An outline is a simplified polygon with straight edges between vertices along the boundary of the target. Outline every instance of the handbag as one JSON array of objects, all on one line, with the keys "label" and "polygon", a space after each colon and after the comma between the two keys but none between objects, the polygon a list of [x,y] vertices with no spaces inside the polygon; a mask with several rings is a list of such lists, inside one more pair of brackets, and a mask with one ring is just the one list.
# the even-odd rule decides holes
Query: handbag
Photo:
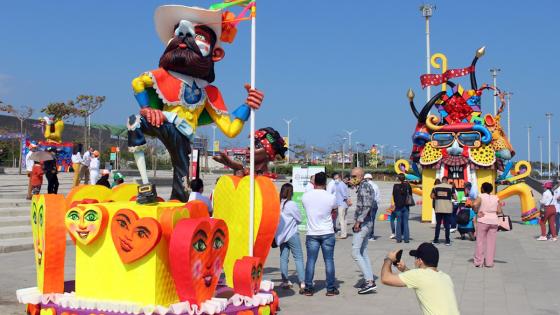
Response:
[{"label": "handbag", "polygon": [[409,206],[415,206],[416,204],[413,198],[411,188],[410,190],[410,186],[407,186],[406,191],[407,196],[406,199],[406,205]]},{"label": "handbag", "polygon": [[511,231],[512,229],[512,224],[511,219],[509,215],[498,215],[498,231]]}]

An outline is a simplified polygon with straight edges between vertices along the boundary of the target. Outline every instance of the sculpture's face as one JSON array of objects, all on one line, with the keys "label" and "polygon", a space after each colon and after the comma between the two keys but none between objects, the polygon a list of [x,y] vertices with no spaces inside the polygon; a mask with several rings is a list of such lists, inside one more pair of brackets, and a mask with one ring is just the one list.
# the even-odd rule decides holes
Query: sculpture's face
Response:
[{"label": "sculpture's face", "polygon": [[[490,168],[499,169],[503,167],[503,162],[513,158],[514,152],[501,127],[499,116],[486,115],[482,117],[479,104],[480,98],[475,91],[471,90],[460,93],[446,94],[435,104],[443,120],[443,124],[439,123],[440,119],[433,115],[428,116],[425,126],[416,127],[415,138],[415,149],[419,157],[420,164],[426,168],[435,168],[439,173],[440,177],[447,176],[453,183],[457,189],[462,190],[465,182],[476,182],[477,170],[481,168]],[[425,141],[418,141],[420,133]],[[458,86],[459,91],[462,91],[462,87]]]},{"label": "sculpture's face", "polygon": [[44,228],[45,218],[45,202],[44,197],[45,196],[41,195],[33,198],[31,210],[31,218],[32,230],[34,242],[35,260],[37,268],[42,270],[43,266],[43,257],[45,246],[45,232]]},{"label": "sculpture's face", "polygon": [[153,218],[147,217],[139,218],[137,214],[133,210],[127,209],[121,209],[115,213],[112,219],[111,227],[111,231],[113,242],[121,259],[125,263],[131,263],[147,255],[158,243],[161,237],[161,227],[158,221]]},{"label": "sculpture's face", "polygon": [[108,219],[107,211],[103,206],[89,205],[82,205],[70,209],[66,212],[65,221],[66,227],[70,234],[76,241],[86,245],[94,241],[103,231],[106,227]]}]

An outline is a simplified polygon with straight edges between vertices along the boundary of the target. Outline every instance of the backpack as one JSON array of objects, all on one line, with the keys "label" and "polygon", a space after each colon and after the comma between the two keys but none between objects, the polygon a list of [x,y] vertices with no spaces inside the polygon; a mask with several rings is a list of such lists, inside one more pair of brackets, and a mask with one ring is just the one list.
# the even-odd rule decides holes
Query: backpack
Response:
[{"label": "backpack", "polygon": [[457,224],[462,225],[466,225],[469,223],[470,219],[470,210],[466,208],[461,208],[463,209],[460,209],[456,216],[456,220]]}]

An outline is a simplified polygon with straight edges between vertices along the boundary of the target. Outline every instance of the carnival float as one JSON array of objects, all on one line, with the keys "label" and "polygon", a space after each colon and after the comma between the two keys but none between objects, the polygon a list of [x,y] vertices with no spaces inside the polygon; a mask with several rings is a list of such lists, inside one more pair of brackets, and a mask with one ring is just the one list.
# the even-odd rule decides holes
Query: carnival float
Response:
[{"label": "carnival float", "polygon": [[[33,232],[37,285],[17,291],[18,302],[26,305],[26,313],[35,315],[204,314],[260,315],[277,313],[279,300],[273,290],[273,283],[263,279],[263,270],[280,217],[278,193],[271,179],[255,175],[255,131],[251,129],[251,157],[250,176],[222,176],[216,185],[213,195],[213,217],[209,217],[207,205],[200,201],[185,202],[189,194],[183,180],[188,173],[189,142],[197,126],[213,122],[229,136],[236,136],[262,100],[262,93],[254,89],[254,76],[247,90],[247,101],[232,113],[232,120],[217,88],[209,84],[214,79],[213,64],[193,70],[189,62],[217,61],[223,57],[220,41],[232,42],[237,31],[234,25],[243,20],[255,20],[255,1],[227,1],[205,9],[175,5],[158,7],[155,16],[157,33],[167,46],[163,56],[171,52],[177,54],[172,64],[144,73],[133,81],[135,96],[141,108],[140,113],[129,118],[129,145],[134,153],[144,182],[140,185],[131,183],[118,185],[111,189],[97,185],[84,185],[73,188],[68,195],[35,195],[32,200],[30,215]],[[142,150],[144,136],[158,137],[170,152],[175,172],[172,197],[168,202],[157,196],[154,185],[149,185],[142,163]],[[67,246],[75,246],[75,260],[71,261],[66,256]],[[236,15],[223,9],[239,5],[242,13]],[[263,133],[264,138],[257,140],[265,149],[268,160],[270,151],[266,149],[267,136]],[[270,137],[270,144],[278,139]]]},{"label": "carnival float", "polygon": [[[442,74],[425,74],[420,77],[422,88],[433,86],[441,86],[441,91],[436,94],[418,111],[414,103],[414,93],[410,88],[407,94],[411,110],[417,121],[412,137],[413,145],[410,160],[398,160],[395,164],[395,172],[404,174],[408,180],[415,184],[414,193],[422,197],[422,221],[431,221],[433,209],[430,195],[436,179],[447,176],[457,190],[458,200],[463,198],[465,182],[469,182],[480,190],[482,183],[489,182],[500,189],[495,192],[501,200],[517,195],[521,201],[521,218],[524,222],[536,220],[539,215],[530,187],[522,181],[531,174],[531,165],[526,161],[512,162],[515,152],[501,125],[501,116],[505,103],[504,93],[498,87],[485,84],[479,87],[477,83],[475,70],[477,62],[485,53],[485,47],[478,49],[470,66],[459,69],[447,69],[447,58],[442,54],[432,55],[432,65],[442,69]],[[501,105],[495,114],[482,112],[481,97],[485,91],[496,94],[500,99]],[[450,79],[466,76],[470,77],[470,89],[455,83]],[[429,114],[434,106],[439,115]],[[442,61],[439,65],[438,59]]]}]

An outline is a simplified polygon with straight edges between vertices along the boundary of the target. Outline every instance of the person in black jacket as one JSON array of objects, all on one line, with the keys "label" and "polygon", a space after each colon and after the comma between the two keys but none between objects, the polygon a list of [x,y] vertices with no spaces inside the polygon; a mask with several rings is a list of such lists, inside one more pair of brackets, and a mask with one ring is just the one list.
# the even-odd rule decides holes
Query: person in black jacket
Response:
[{"label": "person in black jacket", "polygon": [[57,175],[58,171],[57,169],[56,156],[56,148],[50,147],[46,150],[53,155],[53,160],[48,160],[44,161],[43,165],[44,173],[47,179],[48,183],[47,194],[57,194],[58,192],[59,183]]},{"label": "person in black jacket", "polygon": [[408,219],[409,221],[409,204],[407,203],[407,199],[412,200],[412,189],[409,183],[405,179],[404,174],[398,174],[396,178],[400,181],[393,186],[393,192],[392,194],[395,207],[394,211],[396,215],[396,239],[397,243],[401,243],[404,238],[404,243],[409,243],[410,237]]}]

